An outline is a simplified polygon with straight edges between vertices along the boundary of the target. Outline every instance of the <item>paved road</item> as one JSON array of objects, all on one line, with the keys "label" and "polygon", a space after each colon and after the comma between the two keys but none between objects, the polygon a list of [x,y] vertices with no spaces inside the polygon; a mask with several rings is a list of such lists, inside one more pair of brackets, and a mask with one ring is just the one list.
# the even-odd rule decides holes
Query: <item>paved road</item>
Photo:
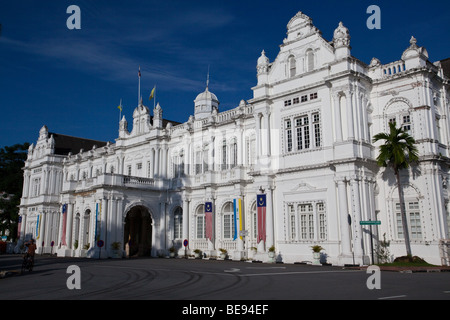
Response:
[{"label": "paved road", "polygon": [[[450,300],[450,272],[430,273],[414,273],[380,272],[380,289],[368,289],[367,280],[372,275],[360,270],[350,270],[337,267],[303,265],[271,264],[226,261],[171,259],[114,259],[102,260],[62,258],[38,256],[33,273],[6,277],[0,280],[0,300],[21,300],[25,299],[46,300],[180,300],[204,301],[209,300],[245,301],[304,300],[370,300],[427,299]],[[20,269],[21,255],[2,255],[0,259],[0,271]],[[68,289],[67,280],[74,274],[66,272],[71,264],[80,267],[80,289]]]}]

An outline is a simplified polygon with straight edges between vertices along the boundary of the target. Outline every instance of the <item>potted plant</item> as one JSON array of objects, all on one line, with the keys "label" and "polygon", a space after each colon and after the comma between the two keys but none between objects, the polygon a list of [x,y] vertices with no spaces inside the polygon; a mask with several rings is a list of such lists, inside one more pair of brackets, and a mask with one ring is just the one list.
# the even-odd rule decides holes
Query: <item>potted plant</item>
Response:
[{"label": "potted plant", "polygon": [[270,258],[274,258],[275,254],[275,248],[273,244],[268,250],[269,251],[268,253]]},{"label": "potted plant", "polygon": [[319,245],[313,245],[315,246],[311,246],[313,252],[313,256],[314,260],[313,264],[320,265],[320,252],[325,249]]},{"label": "potted plant", "polygon": [[220,254],[220,258],[222,259],[226,259],[227,254],[227,250],[225,249],[219,248],[221,249],[219,249],[221,253]]},{"label": "potted plant", "polygon": [[200,249],[196,249],[193,251],[194,253],[195,258],[199,258],[201,257],[201,253],[202,253]]},{"label": "potted plant", "polygon": [[175,247],[171,246],[173,247],[169,248],[169,255],[171,258],[175,257],[176,251]]},{"label": "potted plant", "polygon": [[75,240],[74,245],[73,245],[75,250],[78,249],[78,240]]},{"label": "potted plant", "polygon": [[112,257],[115,258],[119,258],[120,256],[120,251],[119,253],[121,244],[120,242],[114,242],[111,244],[112,252]]}]

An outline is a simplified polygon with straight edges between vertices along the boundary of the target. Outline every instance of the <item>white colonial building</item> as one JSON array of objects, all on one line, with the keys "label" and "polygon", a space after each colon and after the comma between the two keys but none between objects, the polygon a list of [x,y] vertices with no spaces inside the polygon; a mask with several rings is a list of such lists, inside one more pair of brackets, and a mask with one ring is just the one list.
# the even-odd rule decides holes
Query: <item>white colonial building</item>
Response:
[{"label": "white colonial building", "polygon": [[[46,126],[42,127],[36,144],[31,145],[24,169],[25,180],[20,210],[21,219],[20,236],[36,238],[40,253],[52,252],[62,256],[112,257],[112,243],[119,243],[120,255],[166,255],[172,246],[184,256],[183,240],[188,240],[187,253],[199,248],[207,258],[219,256],[219,249],[226,249],[230,258],[269,261],[267,250],[274,245],[277,260],[287,263],[313,261],[311,245],[323,246],[322,260],[335,265],[372,263],[372,249],[384,235],[390,242],[389,250],[394,257],[406,254],[400,215],[400,208],[395,178],[389,169],[379,168],[375,160],[379,149],[371,141],[375,134],[388,131],[388,123],[394,121],[405,128],[416,139],[421,161],[401,176],[413,254],[435,264],[448,264],[449,214],[449,193],[448,189],[450,146],[448,60],[431,63],[425,48],[418,46],[414,38],[404,40],[406,49],[395,62],[384,64],[374,57],[369,66],[351,55],[349,31],[340,22],[331,41],[324,39],[309,17],[300,12],[287,24],[287,34],[275,59],[271,62],[263,51],[257,62],[257,85],[252,88],[254,96],[231,110],[219,112],[219,98],[207,89],[194,100],[194,113],[184,124],[164,121],[160,104],[151,110],[141,102],[134,111],[131,132],[124,116],[120,122],[118,138],[112,143],[87,140],[49,132]],[[257,196],[265,194],[264,208],[258,209]],[[382,222],[371,227],[359,223],[368,220]]]}]

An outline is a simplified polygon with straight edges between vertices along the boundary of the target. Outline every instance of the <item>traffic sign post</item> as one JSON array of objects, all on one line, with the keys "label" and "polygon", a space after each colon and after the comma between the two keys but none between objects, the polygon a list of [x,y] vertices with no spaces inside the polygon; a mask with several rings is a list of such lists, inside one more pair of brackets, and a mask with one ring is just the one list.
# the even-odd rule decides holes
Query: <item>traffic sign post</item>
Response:
[{"label": "traffic sign post", "polygon": [[101,249],[104,245],[104,241],[100,239],[97,241],[97,247],[101,248],[100,249],[99,252],[99,257],[98,257],[100,260],[101,256]]},{"label": "traffic sign post", "polygon": [[374,221],[371,220],[367,221],[360,221],[360,225],[369,225],[370,227],[370,235],[371,249],[372,265],[374,262],[374,256],[373,239],[372,226],[375,225],[381,225],[381,221]]},{"label": "traffic sign post", "polygon": [[187,249],[188,243],[189,243],[187,239],[186,238],[183,242],[183,244],[185,248],[185,259],[187,259]]}]

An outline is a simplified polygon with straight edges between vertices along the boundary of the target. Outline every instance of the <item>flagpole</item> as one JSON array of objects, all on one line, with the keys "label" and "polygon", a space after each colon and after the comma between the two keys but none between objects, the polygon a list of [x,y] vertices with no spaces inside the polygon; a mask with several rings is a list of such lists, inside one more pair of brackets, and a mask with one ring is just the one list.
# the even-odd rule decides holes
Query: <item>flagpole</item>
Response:
[{"label": "flagpole", "polygon": [[120,112],[119,117],[119,123],[121,120],[122,106],[122,100],[121,98],[119,108]]},{"label": "flagpole", "polygon": [[140,65],[139,67],[139,72],[138,74],[139,78],[138,93],[138,105],[139,105],[141,97],[140,94],[140,84],[141,76]]}]

